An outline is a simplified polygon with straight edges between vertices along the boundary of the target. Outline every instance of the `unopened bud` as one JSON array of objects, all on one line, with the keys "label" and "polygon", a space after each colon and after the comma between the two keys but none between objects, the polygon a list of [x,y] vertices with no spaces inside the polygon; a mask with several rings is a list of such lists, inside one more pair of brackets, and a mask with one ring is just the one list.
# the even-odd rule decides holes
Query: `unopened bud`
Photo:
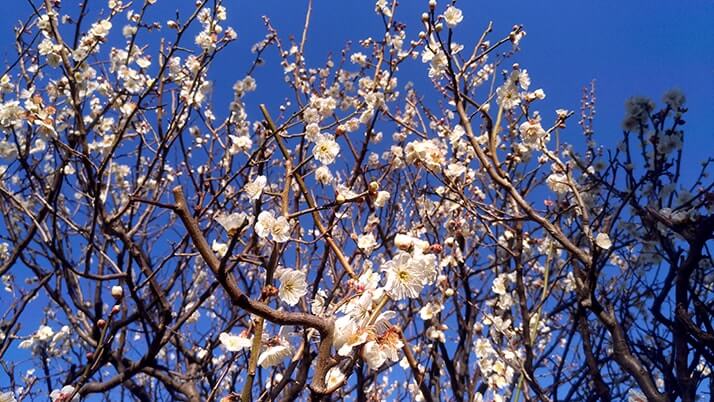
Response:
[{"label": "unopened bud", "polygon": [[440,254],[443,250],[443,249],[442,245],[437,243],[438,244],[434,244],[430,245],[427,251],[432,254]]},{"label": "unopened bud", "polygon": [[421,18],[422,22],[426,23],[428,22],[430,18],[429,19],[429,14],[425,12],[426,13],[422,13]]},{"label": "unopened bud", "polygon": [[106,320],[102,319],[99,319],[96,324],[97,324],[97,327],[101,329],[105,328],[107,324]]},{"label": "unopened bud", "polygon": [[274,286],[270,285],[266,285],[262,290],[263,296],[267,298],[272,297],[278,294],[278,289]]},{"label": "unopened bud", "polygon": [[118,314],[120,312],[121,308],[119,305],[114,305],[111,311],[112,315]]},{"label": "unopened bud", "polygon": [[373,181],[369,183],[369,193],[373,195],[376,195],[379,189],[379,183],[375,182],[377,181]]},{"label": "unopened bud", "polygon": [[118,286],[113,286],[111,289],[111,295],[117,300],[121,300],[123,296],[123,289],[121,286],[117,285]]},{"label": "unopened bud", "polygon": [[451,288],[447,288],[444,293],[446,297],[450,297],[454,295],[454,290]]},{"label": "unopened bud", "polygon": [[414,239],[410,236],[403,234],[397,234],[394,239],[394,243],[397,248],[404,251],[412,251],[414,244]]}]

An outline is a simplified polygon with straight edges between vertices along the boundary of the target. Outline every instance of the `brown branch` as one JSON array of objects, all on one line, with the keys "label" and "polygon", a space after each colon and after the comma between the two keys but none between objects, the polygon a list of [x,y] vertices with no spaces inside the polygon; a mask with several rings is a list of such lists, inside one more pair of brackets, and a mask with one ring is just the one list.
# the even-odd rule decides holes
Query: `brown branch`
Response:
[{"label": "brown branch", "polygon": [[182,188],[178,186],[173,189],[175,204],[175,212],[180,218],[199,252],[217,279],[228,295],[234,305],[273,323],[281,325],[295,325],[303,327],[315,328],[319,331],[321,339],[318,348],[318,355],[311,388],[314,392],[325,393],[325,375],[331,366],[332,360],[331,351],[334,335],[334,323],[332,319],[320,317],[310,314],[299,312],[288,312],[273,309],[263,302],[252,300],[241,291],[233,275],[220,268],[220,260],[216,257],[202,233],[196,221],[190,212]]}]

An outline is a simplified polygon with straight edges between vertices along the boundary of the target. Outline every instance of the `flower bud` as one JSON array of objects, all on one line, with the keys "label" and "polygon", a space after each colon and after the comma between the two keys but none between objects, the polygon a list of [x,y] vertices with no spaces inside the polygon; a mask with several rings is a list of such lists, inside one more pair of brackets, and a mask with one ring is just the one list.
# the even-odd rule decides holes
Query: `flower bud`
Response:
[{"label": "flower bud", "polygon": [[107,324],[106,320],[102,319],[100,319],[96,322],[98,328],[103,329],[105,328]]},{"label": "flower bud", "polygon": [[446,297],[450,297],[454,295],[454,290],[451,288],[447,288],[444,293]]},{"label": "flower bud", "polygon": [[118,301],[122,299],[123,295],[123,289],[121,286],[117,285],[118,286],[113,286],[111,289],[111,295]]},{"label": "flower bud", "polygon": [[278,289],[274,286],[270,285],[266,285],[262,290],[262,296],[266,298],[275,297],[278,293]]},{"label": "flower bud", "polygon": [[437,244],[433,244],[428,247],[427,252],[433,254],[441,254],[441,253],[443,250],[443,248],[441,244],[435,243]]},{"label": "flower bud", "polygon": [[394,239],[394,243],[397,248],[404,251],[412,251],[414,244],[414,239],[410,236],[403,234],[397,234]]}]

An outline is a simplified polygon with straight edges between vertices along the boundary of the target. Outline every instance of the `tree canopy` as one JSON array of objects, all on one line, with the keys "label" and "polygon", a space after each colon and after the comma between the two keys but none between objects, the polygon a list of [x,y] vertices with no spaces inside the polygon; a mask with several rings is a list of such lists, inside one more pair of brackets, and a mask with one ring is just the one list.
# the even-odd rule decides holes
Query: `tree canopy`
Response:
[{"label": "tree canopy", "polygon": [[[0,401],[249,401],[253,400],[582,401],[694,401],[712,395],[714,351],[714,272],[711,249],[714,232],[714,183],[709,176],[712,160],[692,162],[683,151],[686,106],[684,94],[674,89],[657,102],[639,96],[629,99],[616,147],[608,148],[593,128],[597,104],[594,84],[583,89],[581,105],[541,111],[545,91],[515,59],[527,30],[517,24],[503,37],[494,37],[490,23],[477,38],[458,38],[464,16],[457,3],[428,1],[419,25],[400,22],[396,1],[377,0],[372,8],[385,29],[321,60],[307,59],[312,1],[307,2],[304,30],[288,37],[265,19],[266,38],[253,46],[247,73],[237,79],[209,74],[238,35],[225,21],[231,4],[218,0],[176,3],[181,12],[155,20],[150,16],[157,0],[92,2],[43,0],[16,30],[16,57],[0,78],[0,209],[0,274],[5,289],[0,297]],[[258,105],[250,98],[262,88],[252,72],[263,67],[268,54],[277,55],[289,97]],[[215,87],[232,85],[233,100],[224,104],[212,99]],[[407,65],[423,71],[420,84],[402,78]]]}]

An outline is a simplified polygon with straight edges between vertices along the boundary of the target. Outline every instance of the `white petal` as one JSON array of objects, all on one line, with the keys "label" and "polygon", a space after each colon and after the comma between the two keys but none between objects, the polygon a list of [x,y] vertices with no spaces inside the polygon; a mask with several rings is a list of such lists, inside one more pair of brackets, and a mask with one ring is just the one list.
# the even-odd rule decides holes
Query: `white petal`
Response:
[{"label": "white petal", "polygon": [[599,233],[596,237],[595,242],[597,246],[601,248],[606,250],[611,248],[612,244],[612,243],[609,237],[606,233]]}]

